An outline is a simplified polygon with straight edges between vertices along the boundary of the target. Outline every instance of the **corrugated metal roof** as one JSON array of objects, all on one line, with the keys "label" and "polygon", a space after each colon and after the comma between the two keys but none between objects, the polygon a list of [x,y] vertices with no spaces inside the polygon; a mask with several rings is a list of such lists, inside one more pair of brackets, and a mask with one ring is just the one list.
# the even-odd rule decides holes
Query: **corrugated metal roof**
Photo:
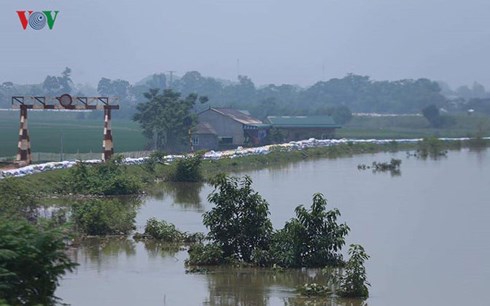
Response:
[{"label": "corrugated metal roof", "polygon": [[268,116],[267,119],[273,127],[296,127],[300,128],[303,127],[336,128],[340,128],[340,125],[336,124],[331,116]]},{"label": "corrugated metal roof", "polygon": [[230,118],[243,124],[250,125],[264,124],[260,120],[251,116],[243,111],[238,110],[229,108],[213,108],[209,109],[212,110]]},{"label": "corrugated metal roof", "polygon": [[204,122],[200,122],[196,125],[194,134],[210,134],[217,135],[217,133],[214,129],[209,123]]}]

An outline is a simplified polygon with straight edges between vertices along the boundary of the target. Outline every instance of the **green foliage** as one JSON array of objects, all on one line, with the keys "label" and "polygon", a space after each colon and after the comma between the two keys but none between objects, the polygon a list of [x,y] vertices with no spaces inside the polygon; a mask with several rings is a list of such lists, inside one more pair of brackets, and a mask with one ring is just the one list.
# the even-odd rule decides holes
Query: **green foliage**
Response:
[{"label": "green foliage", "polygon": [[22,218],[28,220],[33,221],[37,220],[38,212],[37,208],[39,204],[37,199],[33,192],[32,192],[23,184],[18,180],[11,178],[0,180],[0,217],[3,216],[11,218]]},{"label": "green foliage", "polygon": [[164,149],[170,152],[181,151],[188,142],[188,131],[197,123],[197,115],[190,113],[199,97],[195,94],[189,94],[185,99],[181,98],[181,94],[170,89],[164,90],[162,95],[158,89],[152,89],[144,95],[147,101],[137,105],[137,111],[132,120],[139,122],[144,134],[149,140],[156,141],[156,149],[160,150]]},{"label": "green foliage", "polygon": [[205,266],[218,265],[226,263],[227,261],[225,258],[224,253],[222,249],[219,245],[215,244],[206,244],[198,243],[191,246],[188,251],[190,259],[186,260],[186,265],[192,265]]},{"label": "green foliage", "polygon": [[135,229],[136,205],[130,202],[126,203],[116,199],[93,199],[89,200],[76,202],[72,207],[72,220],[78,232],[88,235],[125,235]]},{"label": "green foliage", "polygon": [[310,284],[305,284],[301,286],[298,290],[301,295],[308,296],[308,297],[315,296],[328,296],[332,293],[328,286],[320,285],[322,284],[312,283],[308,283]]},{"label": "green foliage", "polygon": [[331,114],[335,122],[335,123],[343,125],[344,124],[348,122],[352,119],[352,113],[350,109],[346,106],[340,106],[334,108]]},{"label": "green foliage", "polygon": [[128,175],[126,166],[122,163],[122,156],[118,156],[104,163],[94,165],[90,165],[80,162],[70,169],[65,186],[65,191],[77,194],[119,195],[127,195],[139,193],[143,186],[141,179],[135,176]]},{"label": "green foliage", "polygon": [[422,112],[423,116],[428,120],[432,127],[437,128],[449,127],[454,125],[456,124],[456,120],[454,118],[440,115],[439,109],[433,104],[431,104],[423,109]]},{"label": "green foliage", "polygon": [[69,259],[65,252],[65,245],[61,233],[56,230],[43,230],[24,221],[16,221],[0,218],[0,300],[13,305],[53,305],[57,300],[54,294],[60,278],[68,271],[72,271],[76,264]]},{"label": "green foliage", "polygon": [[219,175],[211,182],[216,189],[209,195],[208,201],[216,205],[210,211],[205,213],[203,217],[203,222],[205,226],[209,228],[209,238],[222,248],[224,257],[234,257],[245,262],[250,262],[253,254],[255,250],[262,250],[268,248],[272,231],[272,225],[269,216],[268,204],[260,195],[251,188],[252,181],[250,177],[246,176],[241,179]]},{"label": "green foliage", "polygon": [[417,147],[417,156],[424,159],[428,157],[434,158],[443,157],[447,155],[447,151],[444,142],[436,137],[430,137],[426,138],[423,138],[423,140],[418,142]]},{"label": "green foliage", "polygon": [[180,242],[184,241],[186,235],[175,228],[176,226],[163,220],[159,221],[155,218],[150,218],[146,223],[144,235],[148,235],[154,239],[167,242]]},{"label": "green foliage", "polygon": [[277,144],[284,143],[285,136],[283,134],[279,129],[275,128],[271,128],[268,133],[267,138],[267,142],[270,143],[275,143]]},{"label": "green foliage", "polygon": [[165,158],[166,153],[162,151],[153,151],[150,155],[146,160],[143,165],[146,170],[147,171],[151,173],[155,173],[156,167],[159,164],[164,164],[165,160],[164,158]]},{"label": "green foliage", "polygon": [[175,167],[174,171],[171,175],[169,180],[176,182],[198,182],[202,180],[201,167],[202,162],[203,158],[203,153],[196,153],[196,154],[179,159],[175,163]]},{"label": "green foliage", "polygon": [[350,257],[345,266],[343,272],[340,283],[340,288],[338,291],[338,295],[344,297],[353,297],[366,298],[369,296],[368,287],[370,285],[367,281],[366,271],[364,265],[365,261],[369,259],[369,255],[367,255],[364,249],[361,245],[351,244],[349,249],[349,253]]},{"label": "green foliage", "polygon": [[271,249],[274,258],[274,262],[283,267],[323,267],[327,265],[340,265],[342,262],[341,248],[345,243],[345,238],[350,229],[346,224],[338,224],[337,219],[340,215],[339,209],[326,210],[327,201],[322,194],[318,193],[313,196],[313,202],[310,210],[305,209],[303,206],[299,206],[295,209],[296,217],[287,222],[284,228],[275,233],[273,239]]}]

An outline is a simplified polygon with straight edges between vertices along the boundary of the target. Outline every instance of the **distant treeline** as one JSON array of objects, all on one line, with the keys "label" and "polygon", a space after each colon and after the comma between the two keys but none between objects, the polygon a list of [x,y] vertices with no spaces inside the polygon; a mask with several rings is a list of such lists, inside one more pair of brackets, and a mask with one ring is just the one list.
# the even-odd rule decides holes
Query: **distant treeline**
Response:
[{"label": "distant treeline", "polygon": [[354,112],[401,113],[419,113],[430,104],[451,111],[465,111],[470,108],[490,114],[490,99],[482,85],[475,83],[472,89],[465,86],[453,91],[445,84],[423,78],[415,80],[410,79],[394,81],[375,81],[366,76],[350,74],[342,78],[337,78],[319,82],[306,88],[291,84],[256,86],[249,77],[239,76],[237,81],[233,82],[205,76],[196,71],[188,72],[180,77],[175,76],[171,78],[163,73],[152,75],[134,84],[120,79],[114,80],[103,78],[99,81],[96,88],[89,85],[75,85],[71,78],[71,69],[67,68],[58,76],[47,76],[42,84],[19,85],[4,81],[0,86],[0,107],[9,107],[11,95],[44,95],[55,96],[66,92],[76,95],[99,95],[118,96],[121,109],[117,116],[131,117],[134,113],[136,105],[146,100],[143,94],[153,88],[165,89],[170,88],[185,95],[195,93],[210,98],[206,105],[199,105],[196,111],[211,106],[231,107],[250,111],[255,116],[262,119],[269,115],[315,115],[328,114],[337,115],[339,121],[345,120],[348,113]]}]

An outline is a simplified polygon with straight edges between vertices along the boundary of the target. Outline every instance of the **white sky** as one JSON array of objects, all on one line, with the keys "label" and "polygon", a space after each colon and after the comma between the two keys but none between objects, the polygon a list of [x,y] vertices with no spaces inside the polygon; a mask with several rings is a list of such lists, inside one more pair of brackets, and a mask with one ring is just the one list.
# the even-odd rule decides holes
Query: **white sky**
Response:
[{"label": "white sky", "polygon": [[[175,70],[179,76],[188,71],[196,70],[205,75],[227,79],[236,79],[238,58],[240,63],[239,72],[252,78],[256,84],[283,83],[310,85],[323,78],[342,77],[348,73],[368,75],[377,80],[388,80],[425,77],[436,80],[445,80],[453,87],[477,81],[490,88],[490,1],[484,0],[150,0],[0,0],[0,82],[11,81],[18,83],[41,83],[47,74],[59,75],[66,65],[73,69],[72,77],[75,82],[96,84],[101,77],[120,78],[135,82],[150,74]],[[60,10],[53,30],[22,30],[16,10]]]}]

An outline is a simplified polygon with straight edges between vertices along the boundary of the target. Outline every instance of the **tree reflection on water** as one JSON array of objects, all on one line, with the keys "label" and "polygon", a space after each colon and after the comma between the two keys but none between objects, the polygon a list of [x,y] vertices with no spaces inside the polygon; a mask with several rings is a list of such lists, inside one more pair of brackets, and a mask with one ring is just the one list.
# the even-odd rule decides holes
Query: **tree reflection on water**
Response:
[{"label": "tree reflection on water", "polygon": [[80,240],[77,247],[73,252],[73,257],[72,259],[81,264],[96,264],[98,272],[99,271],[103,270],[103,266],[112,264],[114,260],[122,255],[133,256],[136,254],[135,247],[135,243],[133,240],[123,236],[112,236],[110,237],[91,237]]},{"label": "tree reflection on water", "polygon": [[157,198],[163,200],[165,196],[170,196],[175,204],[177,204],[186,210],[187,208],[200,211],[204,211],[202,204],[202,200],[200,196],[201,191],[205,184],[201,182],[195,183],[184,183],[166,182],[160,184],[152,191],[151,195]]},{"label": "tree reflection on water", "polygon": [[273,269],[251,268],[242,268],[229,267],[225,268],[211,268],[206,277],[208,281],[209,297],[207,297],[203,304],[208,305],[269,305],[271,301],[271,297],[279,297],[285,305],[290,306],[358,306],[368,306],[366,301],[359,299],[342,299],[334,297],[307,297],[299,295],[297,288],[301,285],[307,283],[314,283],[325,285],[329,283],[328,275],[322,273],[320,269],[290,269],[278,271]]}]

